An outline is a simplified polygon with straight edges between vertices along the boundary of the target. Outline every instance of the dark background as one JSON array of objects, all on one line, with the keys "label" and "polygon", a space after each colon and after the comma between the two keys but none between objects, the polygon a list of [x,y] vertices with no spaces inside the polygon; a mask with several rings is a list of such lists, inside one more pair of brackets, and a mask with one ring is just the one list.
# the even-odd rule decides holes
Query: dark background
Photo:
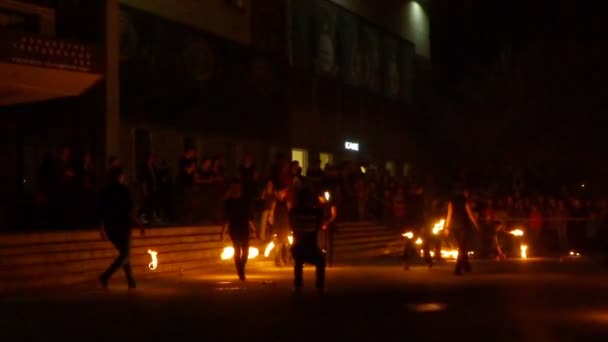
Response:
[{"label": "dark background", "polygon": [[592,179],[597,187],[604,187],[602,176],[606,169],[604,140],[605,88],[607,50],[603,34],[606,30],[601,11],[593,2],[567,1],[513,1],[452,0],[432,2],[432,43],[434,82],[436,93],[437,114],[433,129],[435,145],[451,173],[461,175],[464,171],[473,182],[488,181],[496,175],[510,180],[514,174],[523,174],[529,184],[554,189],[560,183],[574,183]]}]

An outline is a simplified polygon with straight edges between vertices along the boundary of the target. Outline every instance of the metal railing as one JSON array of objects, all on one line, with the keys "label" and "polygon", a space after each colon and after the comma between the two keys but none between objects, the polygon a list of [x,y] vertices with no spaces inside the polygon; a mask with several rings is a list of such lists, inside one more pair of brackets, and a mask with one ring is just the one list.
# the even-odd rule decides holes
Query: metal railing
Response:
[{"label": "metal railing", "polygon": [[103,59],[102,48],[96,45],[87,43],[40,35],[29,33],[6,30],[0,30],[0,61],[12,63],[44,67],[91,73],[103,73]]}]

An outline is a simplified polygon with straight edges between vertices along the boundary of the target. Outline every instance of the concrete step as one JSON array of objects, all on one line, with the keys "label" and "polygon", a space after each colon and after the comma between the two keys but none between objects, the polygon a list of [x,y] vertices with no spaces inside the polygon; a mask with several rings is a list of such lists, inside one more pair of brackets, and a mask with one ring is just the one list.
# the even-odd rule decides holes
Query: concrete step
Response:
[{"label": "concrete step", "polygon": [[355,253],[355,252],[364,250],[373,249],[383,249],[388,247],[397,246],[390,241],[375,241],[377,242],[372,242],[365,244],[359,244],[347,245],[335,246],[336,253],[341,252],[351,252]]},{"label": "concrete step", "polygon": [[393,240],[387,239],[382,240],[381,238],[377,240],[369,241],[362,241],[345,244],[334,244],[335,250],[356,250],[362,248],[366,248],[370,246],[388,246],[388,245],[392,246],[397,245]]},{"label": "concrete step", "polygon": [[[0,248],[5,246],[26,245],[45,243],[76,242],[85,241],[95,241],[99,240],[99,230],[79,230],[77,231],[43,232],[9,233],[0,234]],[[157,228],[150,228],[146,229],[146,237],[184,236],[205,234],[218,236],[221,231],[221,226],[213,226],[193,227],[179,227]],[[139,232],[136,228],[133,232],[134,237],[139,236]]]},{"label": "concrete step", "polygon": [[381,256],[398,255],[399,251],[391,249],[379,249],[375,248],[377,249],[372,249],[363,251],[359,251],[356,253],[350,253],[334,254],[334,263],[340,264],[341,263],[357,261],[363,261],[379,257]]},{"label": "concrete step", "polygon": [[337,228],[337,232],[340,233],[344,233],[365,232],[369,232],[386,231],[390,230],[385,227],[376,225],[371,225],[373,226],[366,226],[348,227],[338,226]]},{"label": "concrete step", "polygon": [[[6,279],[2,279],[0,283],[0,293],[13,290],[32,289],[36,288],[55,287],[71,285],[82,283],[91,283],[92,287],[97,286],[96,281],[102,271],[98,270],[86,270],[77,272],[54,274],[46,276],[13,277]],[[163,277],[169,275],[179,275],[185,273],[195,273],[199,274],[212,273],[219,269],[226,270],[232,270],[234,266],[231,262],[211,263],[207,260],[193,260],[176,264],[163,264],[155,271],[146,270],[139,268],[134,268],[134,276],[136,280]],[[116,273],[111,282],[111,287],[126,287],[126,282],[121,271]],[[250,260],[248,267],[266,267],[270,263],[265,260]]]},{"label": "concrete step", "polygon": [[[94,282],[96,278],[116,257],[117,253],[109,242],[100,240],[99,231],[86,231],[54,232],[0,235],[0,290],[34,287],[59,286],[87,281]],[[219,241],[220,226],[214,227],[180,227],[148,229],[145,237],[141,238],[135,230],[132,242],[132,264],[136,277],[154,277],[166,274],[189,272],[205,273],[220,267],[232,269],[232,260],[222,261],[220,256],[224,247],[232,245],[230,241]],[[392,253],[399,253],[402,249],[403,242],[400,235],[375,223],[343,223],[335,238],[335,261],[347,261],[362,260]],[[158,252],[159,265],[156,271],[149,271],[148,266],[151,260],[147,252],[149,248]],[[273,265],[273,256],[266,258],[261,255],[249,262],[252,267]],[[266,245],[254,239],[251,245],[257,247],[262,254]]]},{"label": "concrete step", "polygon": [[[66,242],[23,245],[4,247],[0,247],[0,257],[16,257],[26,254],[45,254],[75,252],[84,252],[105,249],[112,246],[109,242],[99,239],[95,241]],[[190,236],[181,236],[173,237],[169,236],[160,238],[158,237],[134,237],[132,241],[132,247],[143,247],[166,246],[175,245],[216,242],[220,240],[217,235],[192,235]]]},{"label": "concrete step", "polygon": [[401,238],[403,237],[399,234],[395,234],[394,232],[388,231],[376,231],[372,232],[358,232],[350,233],[340,232],[335,234],[335,239],[344,239],[361,238],[381,236],[390,237],[397,239]]},{"label": "concrete step", "polygon": [[[106,269],[117,256],[117,251],[110,256],[101,258],[92,258],[59,262],[53,262],[23,266],[23,265],[7,265],[0,267],[0,279],[35,276],[37,277],[62,274],[78,273],[84,271],[89,271],[100,272]],[[158,266],[157,271],[177,271],[186,264],[214,265],[224,263],[230,264],[231,260],[223,261],[219,258],[224,247],[219,245],[212,248],[204,249],[197,249],[190,251],[166,252],[159,252],[158,259]],[[134,270],[139,270],[142,272],[152,272],[147,268],[151,260],[149,254],[133,253],[131,259],[131,263]],[[249,260],[254,263],[264,260],[263,256],[260,256],[256,259]]]},{"label": "concrete step", "polygon": [[[91,258],[95,259],[107,257],[112,257],[116,252],[112,245],[108,241],[103,241],[99,243],[95,242],[94,248],[90,248],[78,247],[82,244],[74,244],[62,245],[66,247],[64,251],[59,247],[48,248],[46,247],[41,250],[36,250],[35,246],[30,246],[19,254],[0,254],[5,256],[0,259],[0,267],[4,265],[27,265],[32,264],[87,259]],[[220,250],[231,243],[227,241],[220,242],[217,238],[211,242],[205,237],[201,237],[200,242],[195,238],[190,238],[182,240],[176,239],[167,239],[168,243],[163,241],[144,239],[137,239],[133,241],[132,253],[146,255],[149,248],[162,254],[196,250],[202,251],[212,249]],[[17,247],[11,249],[11,253],[17,253],[20,251]],[[254,240],[251,245],[257,247],[258,243]]]},{"label": "concrete step", "polygon": [[[26,274],[31,275],[61,272],[61,271],[74,272],[84,269],[90,269],[101,270],[108,266],[111,261],[117,256],[117,252],[112,249],[108,249],[101,251],[95,251],[88,253],[77,253],[73,254],[67,253],[56,254],[53,259],[49,258],[44,262],[36,256],[29,257],[10,263],[3,262],[0,266],[0,278],[4,275],[11,275]],[[215,262],[220,260],[220,256],[224,248],[227,244],[217,242],[204,244],[177,246],[172,246],[173,249],[169,249],[157,248],[159,263],[165,265],[173,263],[178,263],[188,260],[204,260]],[[133,248],[131,260],[133,267],[147,267],[151,260],[146,248]],[[261,246],[259,251],[263,253]]]},{"label": "concrete step", "polygon": [[377,222],[371,221],[356,221],[350,222],[346,221],[348,222],[338,222],[339,225],[346,227],[362,227],[369,226],[377,224]]}]

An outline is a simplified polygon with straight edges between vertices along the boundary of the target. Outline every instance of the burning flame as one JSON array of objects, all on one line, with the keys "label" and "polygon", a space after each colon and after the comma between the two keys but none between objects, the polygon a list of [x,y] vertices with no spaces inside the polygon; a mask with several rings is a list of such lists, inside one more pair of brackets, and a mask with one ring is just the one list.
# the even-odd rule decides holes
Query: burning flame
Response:
[{"label": "burning flame", "polygon": [[158,263],[158,257],[157,259],[158,252],[154,251],[149,249],[148,252],[149,255],[150,253],[151,261],[148,266],[150,270],[154,271],[155,270],[157,269]]},{"label": "burning flame", "polygon": [[450,250],[441,250],[441,254],[443,258],[453,259],[457,259],[459,254],[458,250],[456,249],[452,249]]},{"label": "burning flame", "polygon": [[527,254],[528,246],[526,245],[521,245],[520,248],[521,258],[523,259],[527,259]]},{"label": "burning flame", "polygon": [[[442,249],[441,252],[441,257],[445,259],[457,259],[459,254],[457,249]],[[435,258],[435,251],[431,250],[430,252],[430,256]],[[424,257],[424,249],[420,249],[420,255]],[[474,252],[467,252],[470,256],[474,254]]]},{"label": "burning flame", "polygon": [[516,229],[509,232],[509,233],[514,236],[520,237],[524,235],[524,231],[520,229]]},{"label": "burning flame", "polygon": [[[264,253],[264,257],[267,258],[268,258],[276,246],[275,242],[274,241],[270,241],[265,248]],[[289,245],[293,245],[294,240],[293,233],[293,232],[287,237]],[[275,233],[274,236],[276,240],[277,235]]]},{"label": "burning flame", "polygon": [[[223,260],[229,260],[233,258],[235,253],[234,248],[229,246],[224,248],[220,257],[222,261]],[[259,254],[259,252],[258,248],[254,247],[249,247],[249,252],[248,259],[252,259],[256,258]]]},{"label": "burning flame", "polygon": [[433,235],[437,235],[442,231],[444,230],[445,224],[445,220],[443,219],[439,221],[435,224],[433,229],[432,231]]},{"label": "burning flame", "polygon": [[423,244],[423,240],[420,238],[418,238],[415,242],[416,245],[421,245]]},{"label": "burning flame", "polygon": [[324,194],[325,199],[329,202],[331,198],[330,193],[329,191],[325,191]]},{"label": "burning flame", "polygon": [[271,255],[270,254],[275,247],[275,243],[272,241],[270,242],[269,242],[265,249],[264,253],[264,257],[267,258]]},{"label": "burning flame", "polygon": [[408,239],[413,239],[414,235],[412,232],[405,232],[407,233],[403,233],[402,236]]}]

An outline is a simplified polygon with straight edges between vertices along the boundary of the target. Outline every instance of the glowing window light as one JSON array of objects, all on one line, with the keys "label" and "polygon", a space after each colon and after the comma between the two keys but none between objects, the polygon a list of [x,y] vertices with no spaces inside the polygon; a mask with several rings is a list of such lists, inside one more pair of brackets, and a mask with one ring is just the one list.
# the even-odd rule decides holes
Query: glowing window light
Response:
[{"label": "glowing window light", "polygon": [[348,150],[355,151],[359,151],[359,143],[351,142],[347,141],[346,143],[345,141],[345,149]]}]

